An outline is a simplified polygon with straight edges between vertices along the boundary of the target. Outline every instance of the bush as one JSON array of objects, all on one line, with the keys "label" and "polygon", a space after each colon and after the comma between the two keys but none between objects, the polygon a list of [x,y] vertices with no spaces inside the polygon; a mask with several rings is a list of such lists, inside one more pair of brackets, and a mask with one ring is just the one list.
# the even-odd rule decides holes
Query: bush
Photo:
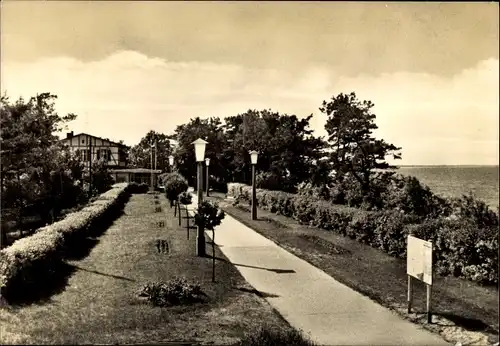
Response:
[{"label": "bush", "polygon": [[134,194],[138,194],[147,193],[149,189],[149,185],[144,183],[139,184],[135,182],[133,182],[129,184],[130,193]]},{"label": "bush", "polygon": [[187,191],[188,187],[187,180],[180,174],[175,172],[173,173],[167,173],[163,180],[165,188],[165,193],[167,198],[169,200],[172,207],[175,200],[176,201],[180,193]]},{"label": "bush", "polygon": [[256,187],[259,188],[268,190],[296,192],[296,188],[293,182],[290,178],[286,176],[282,176],[272,172],[260,172],[256,174]]},{"label": "bush", "polygon": [[[426,188],[421,189],[413,179],[404,179],[405,185],[410,187],[401,189],[404,193],[394,200],[395,209],[376,211],[369,211],[333,204],[320,199],[311,193],[292,194],[279,191],[268,191],[257,188],[257,200],[259,207],[294,219],[301,223],[333,231],[374,247],[379,248],[393,256],[406,258],[407,236],[410,232],[419,238],[434,242],[436,271],[440,275],[454,275],[483,283],[498,283],[498,214],[490,210],[484,203],[469,196],[453,200],[454,212],[449,216],[443,217],[448,214],[446,203],[442,209],[432,195],[425,195]],[[228,195],[234,197],[238,200],[250,202],[251,186],[232,182],[228,187]],[[425,211],[433,215],[443,215],[437,218],[422,217]],[[418,193],[414,195],[415,191],[424,191],[424,198]],[[405,200],[409,205],[404,205]]]},{"label": "bush", "polygon": [[217,192],[226,193],[228,192],[227,187],[227,183],[224,181],[216,178],[212,176],[210,176],[210,181],[209,188],[213,191]]},{"label": "bush", "polygon": [[410,176],[403,176],[397,175],[392,178],[383,196],[385,208],[401,210],[408,214],[412,214],[418,216],[423,219],[433,219],[445,215],[449,215],[451,210],[449,204],[446,200],[435,195],[428,186],[422,185],[417,178]]},{"label": "bush", "polygon": [[477,199],[472,193],[468,195],[464,195],[460,198],[454,198],[450,199],[451,210],[451,217],[469,221],[480,228],[492,229],[496,232],[499,226],[499,214],[491,209],[485,202]]},{"label": "bush", "polygon": [[464,218],[455,218],[451,217],[434,220],[428,220],[418,225],[411,226],[411,230],[413,235],[426,240],[432,241],[434,245],[434,257],[436,272],[441,275],[454,275],[484,284],[498,284],[498,236],[489,229],[482,228],[478,228],[476,224]]},{"label": "bush", "polygon": [[315,186],[311,183],[308,183],[304,182],[300,184],[299,184],[297,188],[297,193],[298,195],[302,195],[311,196],[317,199],[320,199],[329,200],[331,196],[330,195],[330,191],[326,185],[319,186]]},{"label": "bush", "polygon": [[188,205],[192,203],[192,195],[186,191],[179,194],[178,199],[180,203],[184,205]]},{"label": "bush", "polygon": [[205,294],[203,293],[199,284],[190,284],[183,278],[176,278],[166,282],[161,281],[157,282],[148,283],[139,291],[139,296],[145,298],[155,306],[163,307],[184,304],[188,304],[200,301]]},{"label": "bush", "polygon": [[265,327],[261,327],[260,329],[244,336],[239,342],[234,345],[239,346],[259,346],[263,345],[286,346],[312,346],[316,344],[306,338],[298,331],[293,329],[283,330],[277,330]]},{"label": "bush", "polygon": [[0,287],[3,296],[7,298],[15,293],[23,292],[24,287],[29,286],[44,278],[44,274],[53,271],[55,263],[63,258],[68,246],[78,237],[83,235],[95,225],[105,222],[106,218],[111,218],[115,216],[113,212],[123,206],[129,193],[129,189],[126,183],[113,185],[112,189],[102,195],[95,201],[78,212],[68,213],[64,219],[47,226],[37,229],[35,234],[15,241],[12,245],[0,251]]},{"label": "bush", "polygon": [[195,221],[195,225],[201,226],[206,230],[210,230],[214,231],[216,226],[220,225],[225,216],[224,211],[219,208],[217,203],[210,201],[204,200],[199,204],[194,217]]}]

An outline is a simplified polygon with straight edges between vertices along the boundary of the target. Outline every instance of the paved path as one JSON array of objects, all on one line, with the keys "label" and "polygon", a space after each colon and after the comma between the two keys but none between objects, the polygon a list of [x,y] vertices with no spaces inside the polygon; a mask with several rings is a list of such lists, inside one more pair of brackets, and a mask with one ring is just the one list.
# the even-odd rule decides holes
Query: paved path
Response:
[{"label": "paved path", "polygon": [[[238,269],[249,284],[263,293],[266,300],[294,327],[307,333],[313,341],[323,345],[448,345],[442,338],[410,322],[404,320],[394,313],[335,280],[330,276],[312,265],[293,255],[228,215],[227,214],[221,225],[216,228],[215,242],[219,245],[222,252]],[[191,211],[196,208],[197,200],[193,193],[193,203],[190,207]],[[212,232],[205,232],[209,238]]]}]

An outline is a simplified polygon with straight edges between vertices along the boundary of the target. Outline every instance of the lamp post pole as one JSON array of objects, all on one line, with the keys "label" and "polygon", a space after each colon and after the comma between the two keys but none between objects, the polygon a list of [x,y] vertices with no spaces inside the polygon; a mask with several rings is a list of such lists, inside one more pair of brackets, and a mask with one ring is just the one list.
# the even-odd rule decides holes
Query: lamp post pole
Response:
[{"label": "lamp post pole", "polygon": [[205,160],[206,166],[206,195],[208,198],[209,194],[209,168],[210,158],[206,158]]},{"label": "lamp post pole", "polygon": [[251,212],[251,216],[252,220],[257,220],[257,213],[256,192],[256,167],[258,155],[258,151],[250,151],[251,160],[252,168],[252,191]]},{"label": "lamp post pole", "polygon": [[[203,167],[202,163],[204,159],[205,147],[207,142],[200,138],[193,142],[195,149],[195,153],[197,164],[197,187],[198,207],[200,206],[203,200]],[[205,243],[204,226],[201,222],[197,227],[197,236],[196,240],[197,256],[204,257],[206,253],[205,248]]]},{"label": "lamp post pole", "polygon": [[153,144],[151,143],[150,147],[151,151],[150,158],[150,167],[151,171],[150,182],[150,191],[153,191]]}]

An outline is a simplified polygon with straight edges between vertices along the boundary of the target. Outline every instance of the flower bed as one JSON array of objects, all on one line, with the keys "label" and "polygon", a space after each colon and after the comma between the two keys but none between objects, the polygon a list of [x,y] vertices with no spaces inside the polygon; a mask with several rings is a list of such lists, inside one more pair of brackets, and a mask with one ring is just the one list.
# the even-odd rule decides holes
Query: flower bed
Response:
[{"label": "flower bed", "polygon": [[[436,272],[441,275],[452,275],[483,283],[492,284],[498,283],[498,228],[482,226],[481,222],[466,217],[466,214],[453,218],[441,218],[428,220],[420,224],[419,218],[396,209],[392,209],[377,211],[369,211],[333,204],[313,196],[291,194],[280,191],[272,191],[257,189],[257,203],[260,208],[295,219],[300,223],[334,231],[384,251],[399,258],[406,258],[407,235],[411,232],[420,238],[433,241],[435,248],[435,264]],[[228,195],[238,200],[251,201],[251,186],[238,183],[229,183],[228,188]]]},{"label": "flower bed", "polygon": [[31,236],[17,240],[10,246],[0,251],[0,287],[3,297],[7,298],[16,291],[21,292],[24,286],[36,283],[38,279],[42,279],[45,274],[50,274],[61,260],[69,245],[74,243],[75,238],[85,236],[94,225],[104,223],[116,217],[116,212],[122,208],[131,191],[127,183],[115,184],[109,191],[99,196],[95,201],[79,211],[68,214],[64,219],[47,226],[40,228]]}]

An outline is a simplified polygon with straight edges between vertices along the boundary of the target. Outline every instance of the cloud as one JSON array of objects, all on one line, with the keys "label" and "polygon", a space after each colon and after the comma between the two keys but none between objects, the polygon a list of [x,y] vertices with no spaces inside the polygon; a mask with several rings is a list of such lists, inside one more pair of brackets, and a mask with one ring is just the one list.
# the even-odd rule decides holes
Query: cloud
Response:
[{"label": "cloud", "polygon": [[27,98],[41,92],[49,91],[58,95],[57,107],[61,113],[76,112],[80,117],[70,126],[77,132],[84,131],[134,144],[150,129],[170,134],[177,125],[187,122],[191,117],[232,116],[251,108],[268,108],[302,117],[314,113],[312,127],[323,136],[325,116],[317,110],[322,101],[341,92],[355,91],[359,99],[369,99],[375,103],[374,111],[377,115],[378,136],[403,147],[403,164],[498,164],[499,63],[497,59],[486,60],[450,78],[439,77],[434,75],[402,72],[390,74],[344,77],[341,73],[321,65],[311,66],[302,70],[253,69],[237,65],[194,62],[171,62],[132,51],[119,51],[99,61],[84,62],[71,58],[47,58],[33,62],[7,62],[2,64],[1,85],[11,98],[22,96]]}]

